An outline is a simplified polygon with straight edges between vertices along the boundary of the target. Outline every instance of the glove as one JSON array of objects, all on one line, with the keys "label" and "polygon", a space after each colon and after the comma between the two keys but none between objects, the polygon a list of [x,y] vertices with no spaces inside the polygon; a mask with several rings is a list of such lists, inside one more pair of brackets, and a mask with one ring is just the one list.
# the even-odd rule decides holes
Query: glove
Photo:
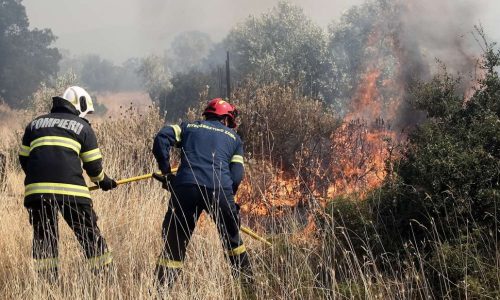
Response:
[{"label": "glove", "polygon": [[160,164],[159,168],[162,174],[167,174],[167,175],[171,173],[171,168],[170,164],[166,163],[168,164],[166,164],[162,166]]},{"label": "glove", "polygon": [[167,190],[170,191],[171,191],[171,182],[175,179],[176,175],[172,173],[169,173],[165,175],[156,173],[153,173],[153,178],[161,182],[162,184],[162,188]]},{"label": "glove", "polygon": [[106,175],[105,176],[103,180],[98,182],[97,184],[101,190],[106,191],[113,189],[117,187],[117,184],[115,180],[110,178]]}]

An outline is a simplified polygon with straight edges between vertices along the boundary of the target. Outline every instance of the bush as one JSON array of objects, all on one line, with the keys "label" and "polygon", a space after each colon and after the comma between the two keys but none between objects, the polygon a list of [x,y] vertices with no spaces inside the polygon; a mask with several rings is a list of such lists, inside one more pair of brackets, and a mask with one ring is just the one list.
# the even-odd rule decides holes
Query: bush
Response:
[{"label": "bush", "polygon": [[[413,101],[416,107],[428,113],[428,119],[409,135],[409,144],[395,170],[392,182],[387,182],[378,195],[370,198],[369,202],[374,212],[377,231],[382,235],[385,249],[411,259],[423,259],[432,266],[426,269],[426,273],[432,280],[435,294],[452,293],[454,299],[470,292],[476,295],[497,294],[498,290],[483,273],[490,269],[483,266],[497,266],[498,243],[496,237],[499,232],[500,196],[500,79],[496,70],[500,63],[500,52],[495,52],[492,45],[486,44],[487,50],[483,58],[482,68],[485,75],[477,84],[477,88],[470,99],[466,99],[461,92],[460,80],[444,72],[428,83],[421,84],[413,91]],[[408,250],[408,245],[417,250],[417,255]],[[472,286],[464,285],[470,279]],[[494,273],[498,276],[498,268]],[[475,292],[468,289],[475,288]]]},{"label": "bush", "polygon": [[464,235],[462,243],[457,243],[451,244],[446,242],[442,244],[436,245],[435,250],[429,260],[429,265],[426,271],[429,275],[429,282],[435,291],[441,291],[448,287],[451,299],[465,299],[468,297],[474,299],[484,299],[482,298],[497,299],[500,295],[500,290],[498,290],[497,271],[488,262],[489,258],[478,252],[481,241],[474,238],[473,236],[468,239]]},{"label": "bush", "polygon": [[368,203],[359,199],[354,196],[349,197],[345,196],[340,196],[327,203],[325,210],[325,214],[319,216],[319,222],[323,235],[323,241],[332,248],[335,244],[344,248],[351,250],[360,256],[366,255],[368,250],[371,248],[370,243],[375,237],[374,227],[371,221],[372,217]]},{"label": "bush", "polygon": [[297,161],[298,155],[302,155],[301,159],[307,163],[325,156],[321,154],[329,152],[330,137],[340,125],[340,121],[333,112],[326,108],[322,102],[301,95],[296,88],[282,86],[276,83],[261,87],[256,86],[256,83],[248,82],[247,84],[237,89],[234,94],[235,102],[241,112],[239,132],[245,141],[247,151],[251,152],[255,158],[264,159],[283,165],[285,169],[290,170]]}]

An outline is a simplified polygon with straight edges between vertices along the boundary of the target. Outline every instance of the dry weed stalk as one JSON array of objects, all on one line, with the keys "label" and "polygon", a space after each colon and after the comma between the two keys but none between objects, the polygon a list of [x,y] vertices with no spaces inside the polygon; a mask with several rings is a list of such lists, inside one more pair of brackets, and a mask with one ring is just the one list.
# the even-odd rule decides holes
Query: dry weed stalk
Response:
[{"label": "dry weed stalk", "polygon": [[[101,281],[90,273],[77,243],[68,227],[61,223],[61,283],[56,286],[48,285],[35,276],[31,258],[31,230],[26,212],[22,205],[23,177],[17,163],[18,133],[2,139],[12,139],[5,149],[8,153],[7,180],[0,191],[0,299],[46,298],[51,299],[146,299],[154,297],[153,276],[154,265],[161,246],[161,225],[169,195],[154,180],[122,186],[108,194],[100,191],[93,192],[94,206],[100,218],[99,224],[114,254],[116,273],[106,281]],[[255,217],[252,224],[265,223],[265,234],[272,239],[274,245],[271,249],[245,237],[254,265],[257,284],[254,290],[258,299],[427,299],[430,295],[426,277],[421,273],[418,265],[402,262],[383,272],[376,267],[377,257],[372,253],[373,242],[361,237],[366,244],[364,255],[356,255],[352,233],[338,220],[325,229],[330,233],[328,239],[311,232],[306,236],[302,213],[293,209],[285,209],[279,214],[269,214],[263,217]],[[188,252],[186,269],[172,291],[166,296],[170,299],[240,299],[244,297],[238,284],[232,280],[214,225],[211,221],[206,221],[197,228]],[[163,125],[155,110],[145,114],[129,112],[122,118],[107,120],[95,125],[104,156],[105,169],[109,174],[120,178],[153,171],[155,167],[150,151],[152,135]],[[262,163],[257,167],[251,166],[246,185],[261,185],[264,190],[245,194],[249,201],[260,201],[263,191],[270,197],[278,197],[279,190],[271,187],[276,174],[272,166]],[[271,184],[259,176],[261,170],[267,168]]]}]

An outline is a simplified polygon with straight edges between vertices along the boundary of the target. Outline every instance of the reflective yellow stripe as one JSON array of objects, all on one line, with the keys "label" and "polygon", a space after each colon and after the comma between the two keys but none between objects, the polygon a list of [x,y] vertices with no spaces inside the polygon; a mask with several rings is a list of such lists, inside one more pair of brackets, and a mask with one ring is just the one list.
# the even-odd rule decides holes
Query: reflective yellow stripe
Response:
[{"label": "reflective yellow stripe", "polygon": [[102,267],[112,263],[113,259],[112,254],[111,252],[107,252],[100,256],[92,257],[88,259],[88,263],[91,267],[96,268]]},{"label": "reflective yellow stripe", "polygon": [[244,164],[244,161],[243,156],[239,155],[234,155],[231,160],[231,163],[239,163]]},{"label": "reflective yellow stripe", "polygon": [[246,248],[245,245],[242,245],[238,247],[230,250],[228,250],[228,255],[230,256],[234,256],[239,255],[245,252],[246,252]]},{"label": "reflective yellow stripe", "polygon": [[168,125],[173,128],[175,134],[175,138],[177,142],[181,142],[181,133],[182,131],[180,126],[178,125]]},{"label": "reflective yellow stripe", "polygon": [[83,162],[85,163],[100,159],[103,157],[99,148],[97,148],[86,152],[81,153],[80,156]]},{"label": "reflective yellow stripe", "polygon": [[183,268],[183,263],[182,261],[168,260],[170,259],[160,258],[159,259],[157,263],[158,265],[163,266],[169,268],[174,268],[176,269]]},{"label": "reflective yellow stripe", "polygon": [[57,194],[75,196],[85,197],[90,198],[90,193],[88,187],[84,186],[74,185],[70,184],[54,183],[32,183],[34,184],[29,184],[25,186],[25,196],[33,194]]},{"label": "reflective yellow stripe", "polygon": [[46,136],[44,137],[38,138],[31,142],[30,147],[30,151],[31,151],[35,148],[41,146],[58,146],[70,148],[79,154],[81,147],[80,143],[72,139],[58,136]]},{"label": "reflective yellow stripe", "polygon": [[104,171],[100,171],[102,172],[98,175],[94,177],[90,176],[91,181],[94,182],[98,182],[103,180],[104,178]]},{"label": "reflective yellow stripe", "polygon": [[58,265],[58,259],[56,256],[56,258],[36,259],[34,261],[34,266],[35,270],[39,271],[43,270],[56,268]]},{"label": "reflective yellow stripe", "polygon": [[20,156],[24,156],[28,157],[29,156],[30,148],[29,146],[21,145],[21,147],[19,153]]}]

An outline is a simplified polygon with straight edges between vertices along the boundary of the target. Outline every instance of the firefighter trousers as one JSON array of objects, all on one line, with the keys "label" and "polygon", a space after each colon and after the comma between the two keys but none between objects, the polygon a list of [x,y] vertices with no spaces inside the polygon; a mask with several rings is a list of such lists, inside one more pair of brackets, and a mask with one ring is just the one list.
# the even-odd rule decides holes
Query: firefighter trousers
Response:
[{"label": "firefighter trousers", "polygon": [[107,249],[106,241],[103,238],[97,225],[97,217],[94,211],[90,200],[83,201],[77,197],[70,196],[50,195],[40,195],[39,199],[31,201],[25,205],[28,211],[31,224],[33,228],[33,256],[35,264],[35,270],[40,274],[49,277],[57,277],[58,267],[58,245],[59,241],[58,224],[58,213],[60,212],[66,222],[73,231],[84,252],[90,266],[93,271],[97,272],[107,267],[112,261],[111,253]]},{"label": "firefighter trousers", "polygon": [[187,247],[201,212],[206,211],[216,223],[219,235],[232,268],[233,276],[251,278],[252,272],[248,256],[239,231],[240,223],[239,208],[235,202],[233,193],[229,190],[213,190],[195,185],[182,185],[173,188],[167,212],[163,221],[162,232],[164,247],[157,263],[156,274],[160,285],[172,285],[182,269]]}]

